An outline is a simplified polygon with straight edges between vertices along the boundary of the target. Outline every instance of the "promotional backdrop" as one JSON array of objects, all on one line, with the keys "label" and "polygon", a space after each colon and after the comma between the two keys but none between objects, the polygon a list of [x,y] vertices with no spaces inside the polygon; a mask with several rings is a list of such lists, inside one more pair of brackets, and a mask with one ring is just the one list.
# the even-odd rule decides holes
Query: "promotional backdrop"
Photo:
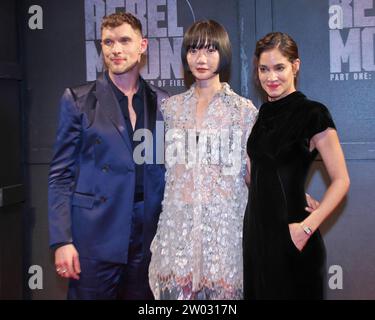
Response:
[{"label": "promotional backdrop", "polygon": [[[149,48],[142,74],[147,81],[163,88],[174,94],[185,90],[180,59],[180,51],[184,30],[197,19],[215,19],[226,27],[231,39],[233,50],[231,85],[236,92],[250,98],[258,108],[261,104],[253,89],[252,80],[252,56],[256,40],[272,31],[288,32],[298,43],[302,62],[299,89],[309,97],[327,105],[336,123],[349,168],[352,184],[348,197],[322,228],[327,248],[327,274],[326,291],[328,299],[375,299],[375,221],[374,217],[375,157],[375,56],[374,52],[375,18],[375,4],[373,0],[230,0],[66,0],[23,0],[19,12],[25,22],[21,30],[24,46],[24,60],[27,91],[25,104],[27,115],[27,133],[28,141],[26,153],[28,177],[28,210],[30,237],[26,250],[29,257],[25,264],[40,266],[43,270],[43,289],[26,290],[32,299],[65,299],[66,282],[57,277],[54,270],[53,258],[48,248],[47,195],[47,178],[57,122],[57,105],[64,88],[93,80],[103,69],[100,47],[100,21],[103,16],[119,10],[126,10],[135,14],[142,22],[145,36],[149,38]],[[308,191],[320,200],[330,182],[321,162],[317,159],[308,184]],[[33,17],[28,8],[37,4],[43,11],[43,28],[31,29],[27,22]],[[25,276],[26,287],[29,275]]]}]

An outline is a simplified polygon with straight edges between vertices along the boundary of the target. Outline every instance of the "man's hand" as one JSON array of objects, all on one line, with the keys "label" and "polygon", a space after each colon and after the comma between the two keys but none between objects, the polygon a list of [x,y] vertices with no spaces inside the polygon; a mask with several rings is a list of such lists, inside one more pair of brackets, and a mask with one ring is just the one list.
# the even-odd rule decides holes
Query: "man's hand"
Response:
[{"label": "man's hand", "polygon": [[72,278],[78,280],[79,278],[79,273],[81,272],[78,252],[77,251],[73,244],[67,244],[56,249],[55,254],[55,261],[56,271],[61,277],[66,278]]}]

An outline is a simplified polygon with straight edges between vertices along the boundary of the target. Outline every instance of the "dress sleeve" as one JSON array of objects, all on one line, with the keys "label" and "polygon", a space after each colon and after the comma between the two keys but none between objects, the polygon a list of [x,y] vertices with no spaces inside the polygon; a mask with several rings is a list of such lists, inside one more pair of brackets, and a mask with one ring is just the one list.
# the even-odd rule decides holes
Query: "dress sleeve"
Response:
[{"label": "dress sleeve", "polygon": [[167,129],[169,129],[171,125],[173,115],[171,113],[170,98],[165,98],[167,99],[163,99],[161,104],[160,106],[160,110],[162,114],[164,121],[166,130]]},{"label": "dress sleeve", "polygon": [[252,129],[257,119],[258,115],[258,109],[254,106],[252,102],[250,101],[250,120],[248,128],[247,137],[247,139],[250,135]]},{"label": "dress sleeve", "polygon": [[306,128],[306,135],[309,140],[315,135],[321,132],[322,132],[328,128],[331,128],[336,129],[336,127],[334,123],[331,115],[328,109],[324,105],[320,104],[315,104],[311,109],[308,120]]},{"label": "dress sleeve", "polygon": [[248,139],[249,136],[251,132],[253,126],[256,120],[258,114],[258,110],[256,108],[253,104],[251,100],[245,99],[244,100],[244,104],[243,113],[242,118],[243,116],[243,120],[246,139]]},{"label": "dress sleeve", "polygon": [[164,98],[166,99],[163,99],[160,105],[160,110],[164,118],[165,116],[166,118],[167,109],[166,111],[167,107],[168,98]]}]

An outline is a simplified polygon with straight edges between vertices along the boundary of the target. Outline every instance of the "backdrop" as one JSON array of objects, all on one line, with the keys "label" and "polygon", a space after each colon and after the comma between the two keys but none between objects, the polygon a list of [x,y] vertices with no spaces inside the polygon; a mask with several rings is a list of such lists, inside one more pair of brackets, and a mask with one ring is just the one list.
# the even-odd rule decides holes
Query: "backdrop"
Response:
[{"label": "backdrop", "polygon": [[[312,99],[318,100],[327,105],[333,116],[342,142],[352,182],[348,197],[322,228],[328,252],[326,292],[328,299],[375,299],[375,225],[374,213],[375,149],[375,107],[375,63],[374,46],[375,24],[375,4],[373,0],[237,0],[67,0],[22,0],[18,11],[24,23],[19,26],[24,48],[21,53],[24,58],[26,93],[25,101],[26,123],[28,141],[26,151],[28,196],[27,209],[29,238],[28,245],[24,249],[27,254],[27,266],[37,265],[43,269],[43,289],[32,290],[27,287],[29,274],[25,275],[26,293],[33,299],[65,299],[66,282],[56,277],[52,256],[48,248],[47,193],[47,177],[57,120],[57,103],[65,87],[80,84],[94,79],[103,69],[99,43],[101,17],[107,14],[124,9],[135,14],[141,21],[150,43],[147,62],[142,72],[145,79],[166,89],[172,94],[185,90],[181,69],[180,50],[183,33],[192,22],[201,19],[215,19],[227,28],[233,47],[233,66],[230,84],[236,92],[252,99],[255,105],[259,106],[260,102],[254,93],[251,80],[252,56],[256,40],[271,31],[281,31],[289,33],[299,44],[301,59],[300,90]],[[320,160],[314,164],[307,190],[317,199],[321,198],[330,182]],[[29,12],[31,5],[38,5],[42,11],[43,23],[41,28],[31,28],[29,23],[35,14]]]}]

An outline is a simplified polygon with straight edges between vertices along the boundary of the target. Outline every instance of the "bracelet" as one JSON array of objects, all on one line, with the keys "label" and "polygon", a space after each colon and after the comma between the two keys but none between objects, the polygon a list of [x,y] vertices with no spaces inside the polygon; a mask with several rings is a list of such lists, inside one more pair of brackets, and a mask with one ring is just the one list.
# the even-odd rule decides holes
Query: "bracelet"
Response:
[{"label": "bracelet", "polygon": [[311,236],[313,232],[311,228],[307,226],[304,225],[302,221],[300,224],[301,227],[305,233],[306,234],[309,236]]}]

